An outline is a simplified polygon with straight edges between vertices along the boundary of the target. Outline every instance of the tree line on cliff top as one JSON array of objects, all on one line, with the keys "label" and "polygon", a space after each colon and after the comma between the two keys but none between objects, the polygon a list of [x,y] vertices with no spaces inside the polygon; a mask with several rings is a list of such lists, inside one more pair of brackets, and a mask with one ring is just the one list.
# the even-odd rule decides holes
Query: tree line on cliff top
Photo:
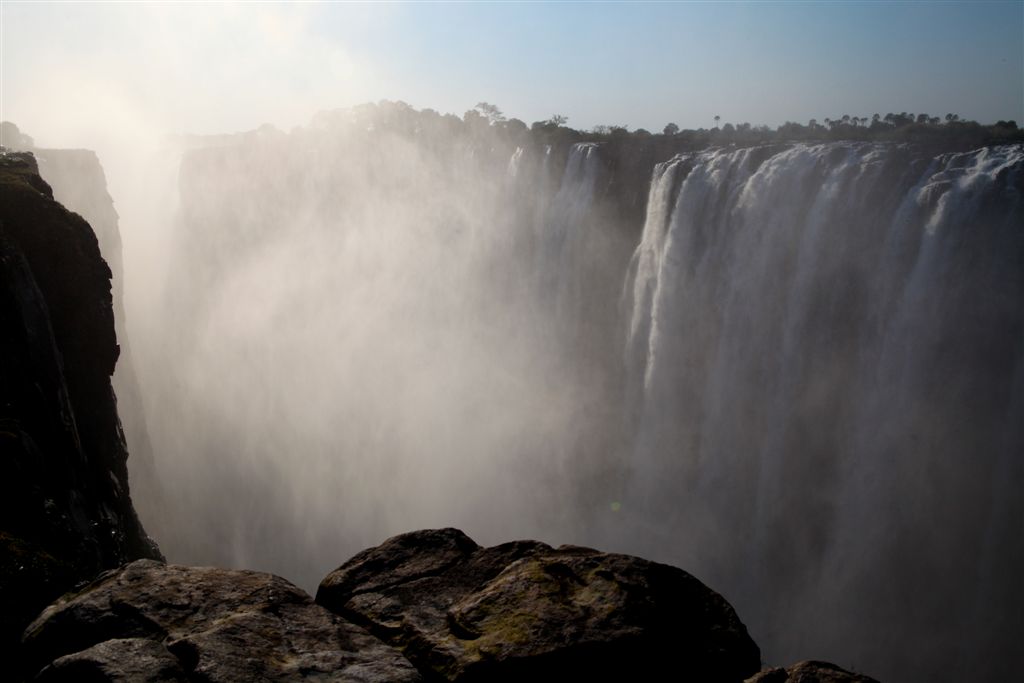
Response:
[{"label": "tree line on cliff top", "polygon": [[924,141],[940,139],[970,139],[982,144],[1024,141],[1024,132],[1014,120],[1001,120],[989,125],[965,119],[951,112],[939,117],[924,113],[876,113],[869,117],[844,114],[833,118],[811,119],[805,124],[788,121],[776,128],[748,123],[726,123],[719,125],[721,117],[714,116],[715,126],[707,128],[682,129],[675,123],[668,123],[659,134],[640,128],[631,131],[625,124],[598,125],[588,129],[575,129],[568,126],[568,117],[558,114],[529,125],[517,118],[507,118],[498,106],[482,101],[459,117],[453,114],[441,114],[430,108],[418,110],[403,102],[382,101],[376,104],[361,105],[351,110],[358,114],[374,114],[377,121],[395,124],[404,118],[408,124],[424,123],[436,119],[454,132],[460,129],[476,132],[488,129],[511,136],[570,137],[596,141],[626,137],[638,138],[659,137],[715,143],[758,143],[798,141],[872,140],[887,141]]}]

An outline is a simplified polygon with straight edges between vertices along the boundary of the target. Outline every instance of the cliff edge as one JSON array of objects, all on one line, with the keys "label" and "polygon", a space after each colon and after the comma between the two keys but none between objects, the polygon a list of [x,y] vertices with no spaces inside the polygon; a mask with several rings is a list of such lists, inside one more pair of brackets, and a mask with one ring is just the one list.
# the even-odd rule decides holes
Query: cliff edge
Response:
[{"label": "cliff edge", "polygon": [[34,156],[23,153],[0,154],[0,464],[0,596],[6,608],[0,619],[0,649],[11,649],[27,622],[51,600],[101,571],[137,558],[161,558],[160,552],[142,529],[129,497],[124,437],[110,380],[120,351],[115,334],[109,268],[101,256],[96,236],[86,221],[54,201],[50,187],[40,178]]}]

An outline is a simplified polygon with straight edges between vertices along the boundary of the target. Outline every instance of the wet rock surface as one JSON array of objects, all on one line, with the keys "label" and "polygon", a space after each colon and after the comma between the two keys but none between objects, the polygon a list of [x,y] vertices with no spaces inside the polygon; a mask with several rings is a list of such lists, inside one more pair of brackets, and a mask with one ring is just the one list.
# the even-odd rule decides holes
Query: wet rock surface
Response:
[{"label": "wet rock surface", "polygon": [[710,681],[740,681],[760,669],[759,650],[726,600],[680,569],[633,557],[568,546],[556,548],[528,540],[483,549],[457,529],[419,531],[398,536],[359,554],[322,581],[316,602],[360,624],[401,650],[430,680],[487,681],[546,679],[612,680],[670,676],[679,680]]},{"label": "wet rock surface", "polygon": [[308,679],[330,681],[397,682],[422,680],[413,666],[398,652],[363,629],[317,605],[306,593],[279,577],[259,572],[165,565],[157,561],[140,560],[102,576],[79,593],[64,598],[47,608],[26,631],[23,646],[31,668],[42,681],[108,680],[113,681],[263,681]]}]

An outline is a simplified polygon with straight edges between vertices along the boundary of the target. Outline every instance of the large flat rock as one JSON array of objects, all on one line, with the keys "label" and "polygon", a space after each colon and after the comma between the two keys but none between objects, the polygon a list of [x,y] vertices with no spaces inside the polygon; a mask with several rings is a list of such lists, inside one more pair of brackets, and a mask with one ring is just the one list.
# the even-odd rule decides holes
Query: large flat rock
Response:
[{"label": "large flat rock", "polygon": [[210,682],[302,680],[377,682],[412,682],[422,680],[414,667],[398,651],[356,625],[315,604],[307,594],[280,577],[260,572],[166,565],[152,560],[140,560],[105,574],[78,594],[66,597],[46,609],[28,628],[23,641],[26,659],[42,681],[161,681],[198,680]]},{"label": "large flat rock", "polygon": [[359,623],[404,652],[428,678],[451,681],[572,680],[657,680],[667,673],[676,681],[741,681],[760,669],[760,653],[736,614],[724,598],[681,569],[633,557],[568,546],[556,548],[528,540],[483,549],[456,528],[405,533],[361,553],[326,577],[319,588],[316,601],[336,613]]}]

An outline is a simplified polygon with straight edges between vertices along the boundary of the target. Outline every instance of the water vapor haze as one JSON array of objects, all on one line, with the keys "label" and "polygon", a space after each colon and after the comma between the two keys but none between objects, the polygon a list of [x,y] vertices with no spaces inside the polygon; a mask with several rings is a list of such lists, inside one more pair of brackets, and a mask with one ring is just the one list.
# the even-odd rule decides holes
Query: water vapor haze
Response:
[{"label": "water vapor haze", "polygon": [[[875,88],[842,88],[841,59],[816,48],[832,34],[807,30],[808,44],[762,30],[747,54],[736,37],[753,17],[729,26],[729,55],[715,54],[699,21],[684,24],[690,40],[624,40],[651,26],[619,6],[615,26],[576,16],[574,4],[554,5],[551,24],[520,18],[491,32],[452,35],[451,11],[508,19],[506,7],[445,7],[419,25],[420,6],[308,4],[61,4],[59,13],[3,3],[3,114],[43,147],[96,149],[121,220],[127,331],[142,398],[120,398],[131,453],[152,452],[152,463],[129,459],[139,516],[172,562],[238,566],[276,572],[308,589],[353,553],[410,528],[458,526],[484,545],[524,537],[636,553],[690,570],[732,601],[772,664],[814,656],[894,679],[1001,679],[1021,628],[1023,537],[1024,282],[1021,278],[1024,158],[1019,144],[953,152],[900,143],[834,141],[677,148],[655,159],[650,134],[581,136],[565,127],[444,114],[491,95],[457,93],[462,81],[511,95],[527,121],[562,111],[598,125],[598,101],[633,107],[648,94],[663,108],[641,114],[654,133],[679,114],[709,128],[719,102],[748,102],[756,91],[772,104],[749,118],[782,124],[799,89],[817,107],[826,91],[843,105]],[[983,90],[982,72],[1013,85],[976,97],[994,111],[1021,92],[1013,68],[984,55],[947,75]],[[836,47],[854,65],[875,65],[849,83],[869,83],[891,65],[912,63],[888,47],[859,59],[863,36],[843,34]],[[778,41],[793,50],[753,70],[772,92],[744,86],[745,65]],[[931,104],[946,93],[893,81],[877,90]],[[430,30],[473,53],[442,50],[448,71],[428,59]],[[721,58],[737,77],[704,89],[702,64]],[[442,99],[404,104],[404,89]],[[659,44],[698,51],[662,59]],[[602,50],[595,70],[580,43]],[[1005,49],[1011,60],[1022,55],[1019,39]],[[538,51],[519,49],[535,34]]]},{"label": "water vapor haze", "polygon": [[[157,469],[190,521],[163,529],[155,511],[150,524],[171,553],[195,562],[214,557],[233,564],[278,570],[310,586],[343,555],[406,528],[457,524],[485,540],[501,540],[528,530],[553,540],[566,530],[569,472],[559,470],[586,386],[562,362],[547,312],[533,309],[526,295],[535,273],[522,265],[507,217],[514,212],[503,192],[506,179],[474,147],[445,132],[445,120],[415,141],[383,127],[372,110],[360,116],[341,111],[289,136],[269,129],[185,153],[174,239],[165,256],[169,274],[157,313],[163,322],[142,346],[160,354],[143,362],[143,384],[152,389],[153,441],[164,446]],[[221,537],[194,533],[213,518],[225,523]]]}]

